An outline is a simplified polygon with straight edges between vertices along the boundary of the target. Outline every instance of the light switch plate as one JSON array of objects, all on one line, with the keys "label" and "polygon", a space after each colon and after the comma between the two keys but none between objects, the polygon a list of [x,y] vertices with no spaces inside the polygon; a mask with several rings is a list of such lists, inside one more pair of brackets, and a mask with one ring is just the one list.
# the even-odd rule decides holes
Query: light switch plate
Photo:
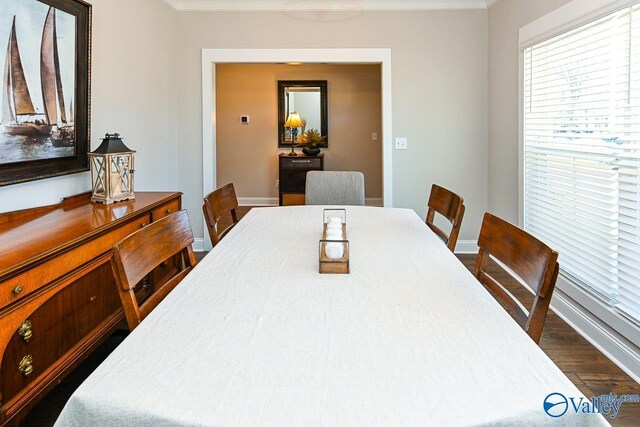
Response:
[{"label": "light switch plate", "polygon": [[241,118],[241,123],[245,125],[250,123],[250,116],[248,115],[242,115]]},{"label": "light switch plate", "polygon": [[398,150],[406,150],[408,146],[407,138],[401,137],[403,138],[395,138],[395,149]]},{"label": "light switch plate", "polygon": [[373,141],[377,141],[378,139],[378,133],[376,132],[372,132],[371,136],[371,140]]}]

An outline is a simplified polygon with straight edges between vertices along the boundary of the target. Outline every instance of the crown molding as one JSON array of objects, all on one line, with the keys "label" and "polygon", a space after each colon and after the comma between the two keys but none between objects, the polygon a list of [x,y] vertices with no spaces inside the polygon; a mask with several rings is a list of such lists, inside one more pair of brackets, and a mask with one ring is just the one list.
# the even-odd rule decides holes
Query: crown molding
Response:
[{"label": "crown molding", "polygon": [[324,11],[343,12],[390,11],[414,11],[437,10],[474,10],[487,8],[499,0],[245,0],[241,1],[235,0],[161,0],[178,11],[266,11],[309,12]]}]

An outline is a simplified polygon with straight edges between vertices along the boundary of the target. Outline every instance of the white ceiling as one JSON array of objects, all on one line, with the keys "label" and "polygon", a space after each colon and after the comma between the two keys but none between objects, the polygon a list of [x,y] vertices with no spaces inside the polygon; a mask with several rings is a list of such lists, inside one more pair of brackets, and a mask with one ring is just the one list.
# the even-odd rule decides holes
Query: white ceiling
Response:
[{"label": "white ceiling", "polygon": [[162,0],[178,10],[185,11],[400,11],[423,10],[449,10],[472,9],[485,9],[499,0]]}]

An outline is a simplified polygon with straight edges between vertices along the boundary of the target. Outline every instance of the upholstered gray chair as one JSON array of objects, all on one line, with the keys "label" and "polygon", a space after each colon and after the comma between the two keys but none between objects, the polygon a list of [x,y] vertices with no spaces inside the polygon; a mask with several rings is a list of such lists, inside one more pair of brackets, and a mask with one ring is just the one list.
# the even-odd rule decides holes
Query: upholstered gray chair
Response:
[{"label": "upholstered gray chair", "polygon": [[305,201],[306,205],[355,205],[364,206],[365,202],[365,196],[364,175],[360,172],[328,171],[309,171],[306,176],[306,182]]}]

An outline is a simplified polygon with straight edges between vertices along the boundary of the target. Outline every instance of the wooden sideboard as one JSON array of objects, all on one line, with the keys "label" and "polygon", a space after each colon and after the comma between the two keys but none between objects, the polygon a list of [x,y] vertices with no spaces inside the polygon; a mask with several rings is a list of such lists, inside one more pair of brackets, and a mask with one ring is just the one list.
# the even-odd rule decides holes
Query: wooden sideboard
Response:
[{"label": "wooden sideboard", "polygon": [[[0,425],[15,425],[39,399],[52,388],[118,327],[123,324],[124,315],[110,264],[112,245],[135,231],[181,208],[181,193],[159,193],[142,192],[136,194],[135,200],[106,205],[90,203],[90,193],[66,198],[60,204],[8,213],[0,214]],[[173,266],[172,260],[167,260],[137,287],[138,298],[144,299],[153,292],[153,288]]]},{"label": "wooden sideboard", "polygon": [[317,170],[323,170],[324,166],[324,156],[322,153],[316,156],[307,156],[303,155],[293,156],[289,156],[283,153],[279,155],[279,205],[290,205],[305,204],[305,196],[306,175],[308,171]]}]

